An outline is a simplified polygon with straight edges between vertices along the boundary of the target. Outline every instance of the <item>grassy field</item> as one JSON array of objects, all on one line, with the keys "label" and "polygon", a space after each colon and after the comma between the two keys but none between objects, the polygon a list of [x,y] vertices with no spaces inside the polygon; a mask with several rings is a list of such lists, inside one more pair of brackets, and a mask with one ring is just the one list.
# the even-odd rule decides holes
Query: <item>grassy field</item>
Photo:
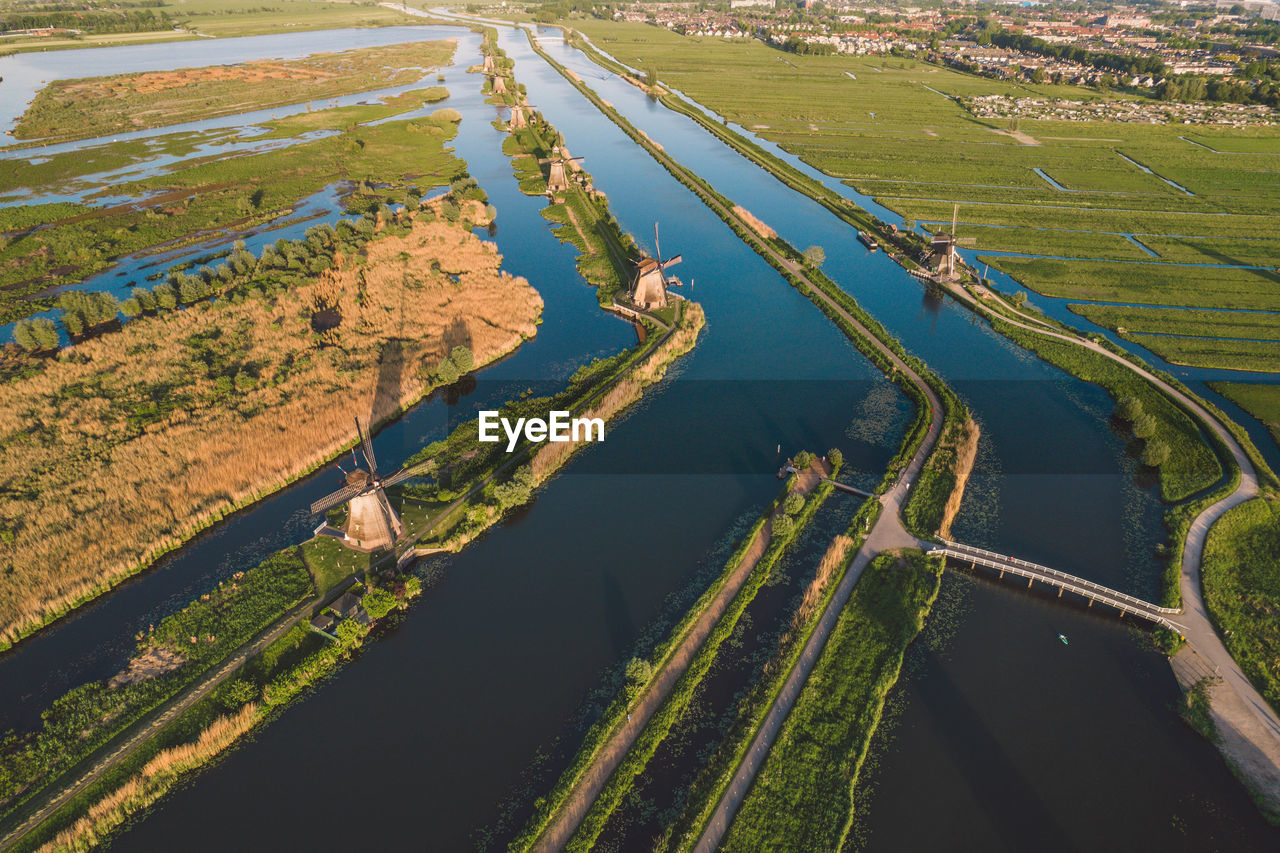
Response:
[{"label": "grassy field", "polygon": [[294,60],[261,61],[238,64],[54,81],[41,90],[12,131],[17,139],[68,139],[98,136],[174,124],[310,100],[317,100],[417,81],[426,69],[443,64],[453,54],[452,42],[418,42],[322,54]]},{"label": "grassy field", "polygon": [[1274,499],[1258,498],[1231,509],[1213,527],[1206,542],[1203,571],[1206,605],[1229,650],[1270,704],[1280,707],[1280,544],[1280,503]]},{"label": "grassy field", "polygon": [[[1280,204],[1280,174],[1271,162],[1280,146],[1280,129],[1265,127],[1242,129],[1022,119],[1015,138],[1005,121],[973,117],[956,99],[981,95],[1029,96],[1035,94],[1080,99],[1103,97],[1090,89],[989,80],[899,57],[801,56],[778,51],[755,41],[689,38],[651,26],[575,17],[567,23],[589,35],[602,49],[638,68],[655,67],[661,80],[916,221],[950,222],[953,202],[961,204],[959,235],[976,237],[979,255],[984,247],[1083,260],[986,259],[1041,293],[1078,299],[1214,308],[1280,309],[1280,276],[1265,270],[1176,266],[1159,261],[1275,266],[1274,212]],[[1159,257],[1152,258],[1123,235],[1133,234]],[[1065,188],[1056,189],[1037,169]]]},{"label": "grassy field", "polygon": [[1214,338],[1154,335],[1126,333],[1123,337],[1141,345],[1156,353],[1171,363],[1191,366],[1267,372],[1280,372],[1280,341],[1223,340]]},{"label": "grassy field", "polygon": [[1140,344],[1171,363],[1204,367],[1271,372],[1280,371],[1280,315],[1260,312],[1242,312],[1097,305],[1071,305],[1070,310],[1116,332],[1123,338]]},{"label": "grassy field", "polygon": [[1272,385],[1266,384],[1214,382],[1211,387],[1257,418],[1266,426],[1277,443],[1280,444],[1280,385]]},{"label": "grassy field", "polygon": [[851,793],[890,688],[896,683],[905,650],[920,630],[939,588],[941,568],[916,552],[904,557],[884,554],[873,561],[859,581],[748,794],[727,831],[721,849],[728,851],[806,851],[842,849],[851,816]]}]

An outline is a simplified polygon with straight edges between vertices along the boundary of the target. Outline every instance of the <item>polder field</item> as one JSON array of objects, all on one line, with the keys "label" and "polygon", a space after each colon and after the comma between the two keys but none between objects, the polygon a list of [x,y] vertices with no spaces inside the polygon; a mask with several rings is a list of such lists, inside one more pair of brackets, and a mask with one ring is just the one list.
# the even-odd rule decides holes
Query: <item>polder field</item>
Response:
[{"label": "polder field", "polygon": [[[746,39],[689,38],[656,27],[583,18],[566,22],[616,58],[641,70],[655,69],[660,80],[923,226],[949,228],[955,203],[960,205],[958,235],[975,241],[964,257],[1003,271],[1034,292],[1065,301],[1074,311],[1177,365],[1280,373],[1280,217],[1280,125],[1239,127],[1035,119],[976,118],[957,99],[985,96],[1087,100],[1108,96],[1088,88],[995,81],[904,57],[798,56]],[[1247,397],[1280,402],[1273,387]]]}]

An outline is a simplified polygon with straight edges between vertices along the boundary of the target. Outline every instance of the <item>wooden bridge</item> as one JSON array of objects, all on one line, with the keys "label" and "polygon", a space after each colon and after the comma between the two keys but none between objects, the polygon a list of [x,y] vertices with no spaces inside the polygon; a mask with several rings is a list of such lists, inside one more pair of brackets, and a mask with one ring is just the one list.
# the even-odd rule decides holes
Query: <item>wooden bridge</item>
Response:
[{"label": "wooden bridge", "polygon": [[1007,574],[1026,579],[1028,588],[1038,581],[1058,589],[1059,598],[1065,590],[1087,599],[1089,607],[1099,602],[1119,611],[1122,617],[1129,614],[1184,635],[1186,629],[1168,617],[1181,613],[1179,609],[1162,607],[1076,576],[1033,563],[960,543],[942,540],[943,544],[929,549],[930,554],[969,563],[972,568],[982,566],[997,572],[1001,579]]},{"label": "wooden bridge", "polygon": [[822,481],[828,483],[838,490],[865,498],[872,498],[876,496],[873,493],[850,486],[833,480],[828,478],[824,477]]}]

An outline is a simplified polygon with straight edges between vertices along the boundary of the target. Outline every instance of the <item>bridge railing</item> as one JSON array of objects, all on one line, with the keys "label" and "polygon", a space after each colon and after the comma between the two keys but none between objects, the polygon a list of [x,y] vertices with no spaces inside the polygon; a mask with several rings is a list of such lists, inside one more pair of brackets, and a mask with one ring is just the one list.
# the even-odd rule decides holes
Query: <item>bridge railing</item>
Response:
[{"label": "bridge railing", "polygon": [[[1169,619],[1158,610],[1167,609],[1141,606],[1146,603],[1104,587],[1097,589],[1086,588],[1085,583],[1094,588],[1098,585],[1087,582],[1077,583],[1078,579],[1073,576],[1057,577],[1047,577],[1042,573],[1026,567],[990,559],[977,554],[943,546],[933,548],[930,553],[968,561],[1002,571],[1007,571],[1018,576],[1049,583],[1065,591],[1070,591],[1167,628],[1183,636],[1185,628]],[[1056,571],[1055,575],[1065,575]]]},{"label": "bridge railing", "polygon": [[1157,613],[1172,614],[1180,613],[1181,609],[1162,607],[1082,578],[1044,566],[980,548],[942,539],[948,549],[959,552],[957,556],[963,557],[966,552],[976,554],[1035,571],[1043,575],[1059,579]]}]

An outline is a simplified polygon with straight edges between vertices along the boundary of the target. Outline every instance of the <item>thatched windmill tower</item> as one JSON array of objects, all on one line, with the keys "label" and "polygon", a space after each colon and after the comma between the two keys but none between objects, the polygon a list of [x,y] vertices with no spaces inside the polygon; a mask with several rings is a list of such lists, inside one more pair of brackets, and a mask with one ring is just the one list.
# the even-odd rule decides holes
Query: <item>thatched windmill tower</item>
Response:
[{"label": "thatched windmill tower", "polygon": [[513,130],[522,129],[528,127],[531,119],[533,107],[527,104],[514,104],[511,109],[511,113],[509,121],[509,128]]},{"label": "thatched windmill tower", "polygon": [[[351,472],[344,472],[345,484],[343,488],[311,504],[311,514],[323,513],[343,503],[348,503],[348,517],[342,531],[342,542],[353,550],[369,552],[391,548],[404,533],[403,525],[388,501],[384,489],[426,472],[434,467],[434,461],[428,461],[399,471],[384,479],[378,475],[370,436],[362,429],[358,417],[356,424],[365,463],[363,468],[357,463]],[[353,463],[357,459],[353,450]]]},{"label": "thatched windmill tower", "polygon": [[638,261],[630,295],[633,304],[644,310],[663,309],[669,304],[668,286],[680,286],[680,280],[666,274],[668,268],[681,262],[682,256],[678,255],[666,260],[662,259],[658,237],[658,226],[655,222],[655,258],[645,257]]},{"label": "thatched windmill tower", "polygon": [[547,185],[547,194],[568,190],[568,183],[566,167],[575,169],[579,168],[570,164],[582,162],[584,157],[564,157],[567,152],[557,147],[553,151],[553,158],[539,159],[539,165],[549,165],[549,171]]},{"label": "thatched windmill tower", "polygon": [[495,71],[495,66],[493,56],[491,53],[485,52],[484,57],[483,72],[486,74],[493,74]]},{"label": "thatched windmill tower", "polygon": [[508,90],[506,86],[506,78],[503,76],[495,74],[491,74],[492,80],[492,94],[498,95],[507,94]]}]

